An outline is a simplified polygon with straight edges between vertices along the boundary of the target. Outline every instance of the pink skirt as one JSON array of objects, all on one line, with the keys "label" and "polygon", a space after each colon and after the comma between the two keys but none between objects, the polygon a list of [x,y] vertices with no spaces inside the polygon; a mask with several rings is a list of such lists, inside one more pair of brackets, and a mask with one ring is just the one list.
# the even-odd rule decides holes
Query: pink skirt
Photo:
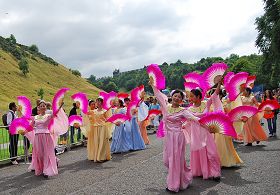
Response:
[{"label": "pink skirt", "polygon": [[53,140],[50,134],[44,133],[40,134],[35,134],[34,143],[33,142],[32,160],[31,164],[28,169],[31,170],[35,170],[35,175],[39,175],[43,174],[49,176],[53,176],[58,174],[57,164],[57,160],[55,154]]},{"label": "pink skirt", "polygon": [[195,151],[191,151],[191,154],[190,165],[193,176],[203,176],[203,179],[207,179],[213,177],[220,177],[221,175],[221,166],[216,145],[213,136],[209,133],[207,133],[207,139],[206,146],[199,150]]},{"label": "pink skirt", "polygon": [[165,137],[165,141],[163,155],[164,164],[167,168],[168,170],[167,181],[167,186],[169,190],[177,192],[180,190],[184,190],[188,187],[192,180],[192,174],[191,170],[187,166],[185,158],[186,145],[186,141],[183,132],[175,132],[167,131],[167,133]]}]

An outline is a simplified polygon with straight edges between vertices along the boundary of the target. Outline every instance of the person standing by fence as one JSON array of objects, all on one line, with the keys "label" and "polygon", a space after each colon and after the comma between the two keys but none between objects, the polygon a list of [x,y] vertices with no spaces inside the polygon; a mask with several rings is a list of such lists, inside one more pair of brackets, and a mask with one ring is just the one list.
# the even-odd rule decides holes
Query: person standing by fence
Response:
[{"label": "person standing by fence", "polygon": [[[18,162],[16,161],[18,145],[18,140],[19,136],[18,134],[12,135],[9,132],[9,142],[10,142],[9,146],[10,158],[13,165],[18,165]],[[7,114],[7,126],[10,126],[13,120],[17,118],[16,112],[17,108],[17,107],[14,101],[9,104],[9,112]]]},{"label": "person standing by fence", "polygon": [[[73,103],[73,108],[70,110],[69,117],[73,115],[77,115],[77,109],[80,109],[78,108],[76,103]],[[74,126],[70,126],[70,133],[71,131],[70,139],[72,145],[74,142],[75,128]],[[78,129],[77,140],[80,141],[81,137],[81,131],[80,127],[76,128]]]}]

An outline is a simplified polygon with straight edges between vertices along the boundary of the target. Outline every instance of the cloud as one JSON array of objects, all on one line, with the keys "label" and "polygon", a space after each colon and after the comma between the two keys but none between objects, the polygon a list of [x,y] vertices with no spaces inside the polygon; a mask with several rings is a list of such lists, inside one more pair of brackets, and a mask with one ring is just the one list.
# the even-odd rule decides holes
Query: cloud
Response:
[{"label": "cloud", "polygon": [[42,1],[32,0],[26,1],[12,0],[6,1],[0,0],[0,36],[8,36],[13,33],[19,42],[27,45],[36,44],[41,52],[51,57],[70,68],[80,70],[83,76],[87,77],[92,74],[98,76],[112,75],[113,70],[117,68],[123,71],[139,68],[151,63],[173,62],[179,59],[191,63],[203,57],[214,56],[220,56],[225,57],[233,52],[242,55],[258,52],[253,43],[257,34],[254,24],[255,18],[263,13],[262,6],[262,0],[215,0],[211,1],[205,0],[131,0],[84,0],[78,1],[58,0]]}]

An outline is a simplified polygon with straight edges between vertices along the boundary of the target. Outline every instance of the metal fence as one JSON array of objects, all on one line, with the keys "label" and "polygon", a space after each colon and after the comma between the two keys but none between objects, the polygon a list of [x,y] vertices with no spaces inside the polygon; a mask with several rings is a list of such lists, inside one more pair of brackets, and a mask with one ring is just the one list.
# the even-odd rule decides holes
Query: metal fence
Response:
[{"label": "metal fence", "polygon": [[[0,126],[0,163],[3,163],[16,159],[20,161],[25,161],[23,162],[28,163],[30,158],[32,154],[32,144],[29,145],[27,141],[25,139],[23,135],[17,135],[18,139],[11,141],[11,136],[6,128],[6,126]],[[78,129],[72,129],[69,126],[69,130],[66,134],[59,137],[56,149],[58,155],[59,154],[60,154],[74,146],[83,145],[85,140],[84,136],[80,133]],[[79,132],[80,136],[78,138]]]}]

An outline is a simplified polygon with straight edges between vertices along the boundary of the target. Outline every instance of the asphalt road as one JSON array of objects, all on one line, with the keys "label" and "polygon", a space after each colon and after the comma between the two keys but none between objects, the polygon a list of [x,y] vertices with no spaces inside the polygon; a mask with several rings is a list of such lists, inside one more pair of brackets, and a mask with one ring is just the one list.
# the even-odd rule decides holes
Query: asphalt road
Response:
[{"label": "asphalt road", "polygon": [[[101,164],[88,161],[86,155],[86,148],[82,147],[74,149],[59,156],[61,160],[59,167],[59,175],[46,179],[41,176],[36,176],[32,173],[27,171],[28,165],[22,164],[15,166],[9,166],[0,169],[0,194],[99,194],[169,194],[165,191],[166,183],[166,176],[167,172],[162,162],[162,140],[156,139],[154,135],[150,135],[151,143],[146,150],[120,154],[114,154],[112,160]],[[237,151],[245,164],[239,167],[222,169],[222,177],[220,182],[216,182],[211,180],[204,180],[201,178],[195,178],[188,189],[178,194],[228,194],[247,194],[265,194],[267,195],[280,193],[280,138],[271,138],[266,142],[262,142],[257,146],[254,144],[251,148],[242,144],[235,144]],[[278,118],[278,136],[280,137],[280,121]],[[189,157],[187,154],[186,158],[189,164]]]}]

